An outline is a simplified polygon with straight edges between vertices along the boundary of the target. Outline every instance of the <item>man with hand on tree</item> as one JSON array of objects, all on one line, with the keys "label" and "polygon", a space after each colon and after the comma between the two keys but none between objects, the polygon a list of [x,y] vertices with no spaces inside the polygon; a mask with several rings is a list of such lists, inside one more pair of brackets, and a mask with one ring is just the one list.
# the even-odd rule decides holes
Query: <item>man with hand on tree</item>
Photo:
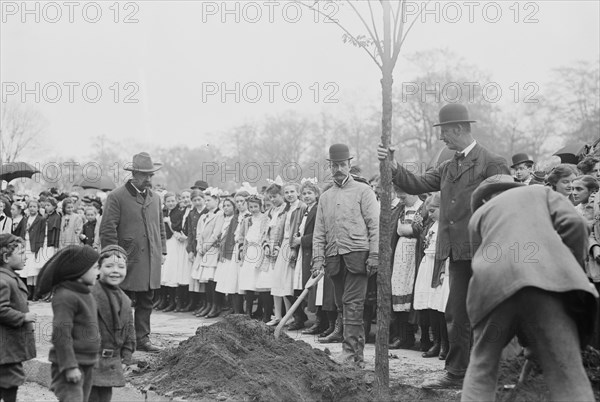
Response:
[{"label": "man with hand on tree", "polygon": [[407,193],[412,194],[440,191],[441,198],[439,228],[436,258],[442,260],[450,257],[449,271],[450,289],[445,315],[448,327],[449,349],[445,364],[446,372],[442,377],[424,382],[421,387],[430,389],[439,388],[461,388],[468,365],[471,341],[471,330],[466,308],[467,290],[472,273],[471,264],[472,254],[467,227],[472,213],[470,208],[471,194],[485,178],[501,174],[510,174],[506,160],[484,148],[475,141],[471,133],[471,123],[476,122],[470,119],[467,108],[460,104],[448,104],[441,108],[439,114],[439,123],[433,125],[441,128],[440,138],[448,149],[456,151],[454,158],[439,164],[421,175],[415,174],[395,161],[393,148],[378,147],[378,157],[381,161],[389,157],[391,161],[393,182]]},{"label": "man with hand on tree", "polygon": [[369,185],[356,181],[350,173],[350,154],[348,146],[344,144],[333,144],[329,150],[329,162],[334,184],[319,199],[313,236],[313,269],[316,273],[323,269],[333,282],[336,303],[338,310],[338,320],[336,324],[336,331],[340,331],[341,321],[343,316],[343,345],[344,361],[364,368],[364,355],[365,333],[363,323],[363,312],[369,275],[375,272],[378,262],[379,232],[379,206],[374,192]]}]

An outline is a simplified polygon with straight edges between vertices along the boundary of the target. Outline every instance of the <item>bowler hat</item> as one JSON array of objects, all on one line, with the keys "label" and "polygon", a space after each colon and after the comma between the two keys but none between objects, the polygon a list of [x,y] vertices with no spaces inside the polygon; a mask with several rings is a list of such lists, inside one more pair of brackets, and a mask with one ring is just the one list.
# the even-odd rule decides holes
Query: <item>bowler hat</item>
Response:
[{"label": "bowler hat", "polygon": [[499,174],[487,178],[479,184],[479,185],[474,191],[471,198],[471,208],[473,212],[475,211],[484,204],[483,200],[492,194],[497,192],[501,192],[516,187],[526,186],[522,183],[515,182],[513,176],[505,174]]},{"label": "bowler hat", "polygon": [[525,153],[518,153],[512,156],[512,163],[511,168],[513,168],[517,165],[523,163],[528,162],[533,164],[534,163],[532,159]]},{"label": "bowler hat", "polygon": [[191,188],[192,189],[198,189],[202,191],[206,190],[209,186],[207,182],[202,180],[197,180]]},{"label": "bowler hat", "polygon": [[153,162],[151,156],[146,152],[141,152],[133,156],[131,166],[127,166],[122,169],[129,171],[145,172],[148,173],[157,171],[162,167],[162,163],[157,162]]},{"label": "bowler hat", "polygon": [[329,149],[329,156],[328,161],[337,162],[353,159],[350,155],[349,149],[347,145],[343,144],[332,144]]},{"label": "bowler hat", "polygon": [[444,106],[440,109],[439,114],[439,123],[434,124],[433,126],[439,126],[447,124],[462,123],[473,123],[477,121],[469,119],[469,114],[468,109],[464,105],[456,103],[452,103]]}]

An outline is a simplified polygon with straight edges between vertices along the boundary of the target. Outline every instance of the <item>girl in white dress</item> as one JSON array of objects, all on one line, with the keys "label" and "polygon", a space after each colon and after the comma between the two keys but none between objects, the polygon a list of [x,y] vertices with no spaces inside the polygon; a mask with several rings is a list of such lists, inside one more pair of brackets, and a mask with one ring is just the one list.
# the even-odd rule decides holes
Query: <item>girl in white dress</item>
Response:
[{"label": "girl in white dress", "polygon": [[215,291],[215,299],[216,303],[221,304],[226,294],[235,294],[238,287],[238,272],[236,260],[233,258],[234,240],[234,234],[237,227],[237,212],[234,201],[230,198],[225,198],[222,202],[222,207],[224,219],[218,241],[219,247],[219,255],[214,280],[216,284]]},{"label": "girl in white dress", "polygon": [[282,311],[282,302],[285,302],[286,312],[291,306],[291,302],[288,297],[294,295],[294,270],[295,266],[297,249],[292,249],[290,245],[291,238],[297,233],[306,205],[298,199],[298,186],[294,183],[289,183],[283,186],[284,198],[287,204],[284,223],[283,235],[276,261],[273,268],[273,283],[271,289],[271,294],[274,300],[274,310],[275,318],[266,325],[277,325],[283,316]]},{"label": "girl in white dress", "polygon": [[177,280],[178,260],[177,252],[178,242],[172,226],[171,217],[178,207],[176,194],[171,192],[167,192],[164,197],[164,206],[167,208],[163,218],[165,228],[166,236],[167,255],[164,263],[161,267],[161,286],[168,299],[168,305],[162,310],[165,312],[170,312],[175,310],[176,306],[176,291],[178,284]]},{"label": "girl in white dress", "polygon": [[267,221],[266,217],[262,212],[262,200],[257,196],[252,196],[247,199],[248,209],[251,215],[243,219],[240,225],[240,230],[239,235],[242,240],[242,245],[240,248],[240,258],[242,262],[238,280],[240,292],[244,292],[246,296],[246,313],[251,316],[255,296],[256,284],[259,274],[259,264],[262,259],[262,251],[261,240],[266,227]]},{"label": "girl in white dress", "polygon": [[435,193],[431,197],[427,206],[430,218],[434,222],[427,230],[425,237],[425,253],[420,265],[415,283],[414,298],[414,309],[429,314],[429,320],[433,335],[433,344],[430,349],[424,352],[422,356],[427,358],[439,356],[444,359],[448,349],[448,341],[446,323],[444,313],[449,291],[448,280],[443,279],[447,261],[436,261],[436,247],[438,235],[438,226],[440,202],[440,193]]},{"label": "girl in white dress", "polygon": [[260,291],[260,298],[263,308],[263,321],[271,325],[275,325],[279,322],[276,317],[273,321],[271,318],[273,311],[273,298],[271,294],[271,289],[273,285],[275,263],[279,254],[284,231],[285,215],[287,205],[284,201],[282,184],[272,183],[266,190],[267,197],[273,206],[267,213],[268,224],[261,241],[262,249],[262,260],[259,265],[259,272],[256,284],[257,291]]}]

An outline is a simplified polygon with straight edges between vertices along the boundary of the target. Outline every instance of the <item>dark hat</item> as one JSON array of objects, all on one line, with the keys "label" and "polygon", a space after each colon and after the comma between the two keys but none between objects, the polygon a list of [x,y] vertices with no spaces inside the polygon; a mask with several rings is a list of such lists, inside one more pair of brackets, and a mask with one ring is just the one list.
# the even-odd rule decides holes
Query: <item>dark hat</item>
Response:
[{"label": "dark hat", "polygon": [[453,104],[448,104],[442,107],[439,112],[439,123],[434,124],[433,126],[439,126],[447,124],[462,123],[472,123],[477,122],[470,119],[468,109],[463,104],[451,103]]},{"label": "dark hat", "polygon": [[198,189],[202,191],[206,190],[209,186],[207,182],[202,180],[197,180],[191,188],[192,189]]},{"label": "dark hat", "polygon": [[158,170],[162,167],[162,163],[157,162],[153,162],[151,156],[146,152],[142,152],[133,156],[131,166],[127,166],[122,169],[129,171],[148,172],[154,172]]},{"label": "dark hat", "polygon": [[529,184],[529,185],[538,184],[545,185],[546,177],[546,172],[544,171],[534,171],[532,175],[532,179]]},{"label": "dark hat", "polygon": [[512,163],[511,168],[513,168],[517,165],[523,163],[528,162],[533,164],[534,163],[532,159],[525,153],[518,153],[512,156]]},{"label": "dark hat", "polygon": [[483,200],[493,193],[504,191],[516,187],[526,186],[522,183],[515,182],[513,176],[505,174],[499,174],[487,178],[479,184],[479,185],[474,191],[471,198],[471,208],[473,212],[475,211],[484,204]]},{"label": "dark hat", "polygon": [[127,258],[127,254],[125,250],[121,247],[117,245],[111,245],[104,247],[100,252],[101,257],[106,255],[104,254],[115,255],[113,254],[118,254],[122,255],[126,260]]},{"label": "dark hat", "polygon": [[0,234],[0,247],[5,247],[14,242],[23,241],[20,237],[13,235],[9,233],[3,233],[5,234]]},{"label": "dark hat", "polygon": [[343,144],[332,144],[329,149],[329,156],[328,161],[338,162],[353,159],[350,155],[349,149],[347,145]]},{"label": "dark hat", "polygon": [[65,281],[74,280],[85,274],[98,260],[100,256],[91,246],[86,246],[69,245],[59,251],[49,260],[44,265],[38,276],[38,286],[35,288],[39,295],[47,294],[58,284]]}]

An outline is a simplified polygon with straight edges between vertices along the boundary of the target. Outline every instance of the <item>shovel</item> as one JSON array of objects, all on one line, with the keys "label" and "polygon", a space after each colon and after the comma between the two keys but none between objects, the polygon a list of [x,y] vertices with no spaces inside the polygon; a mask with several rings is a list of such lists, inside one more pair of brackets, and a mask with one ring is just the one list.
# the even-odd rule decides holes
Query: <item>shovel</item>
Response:
[{"label": "shovel", "polygon": [[318,283],[319,280],[323,277],[324,273],[322,270],[316,277],[311,277],[307,282],[303,291],[281,320],[277,326],[275,330],[275,338],[278,339],[283,328],[286,323],[292,316],[296,310],[308,293],[311,287]]}]

